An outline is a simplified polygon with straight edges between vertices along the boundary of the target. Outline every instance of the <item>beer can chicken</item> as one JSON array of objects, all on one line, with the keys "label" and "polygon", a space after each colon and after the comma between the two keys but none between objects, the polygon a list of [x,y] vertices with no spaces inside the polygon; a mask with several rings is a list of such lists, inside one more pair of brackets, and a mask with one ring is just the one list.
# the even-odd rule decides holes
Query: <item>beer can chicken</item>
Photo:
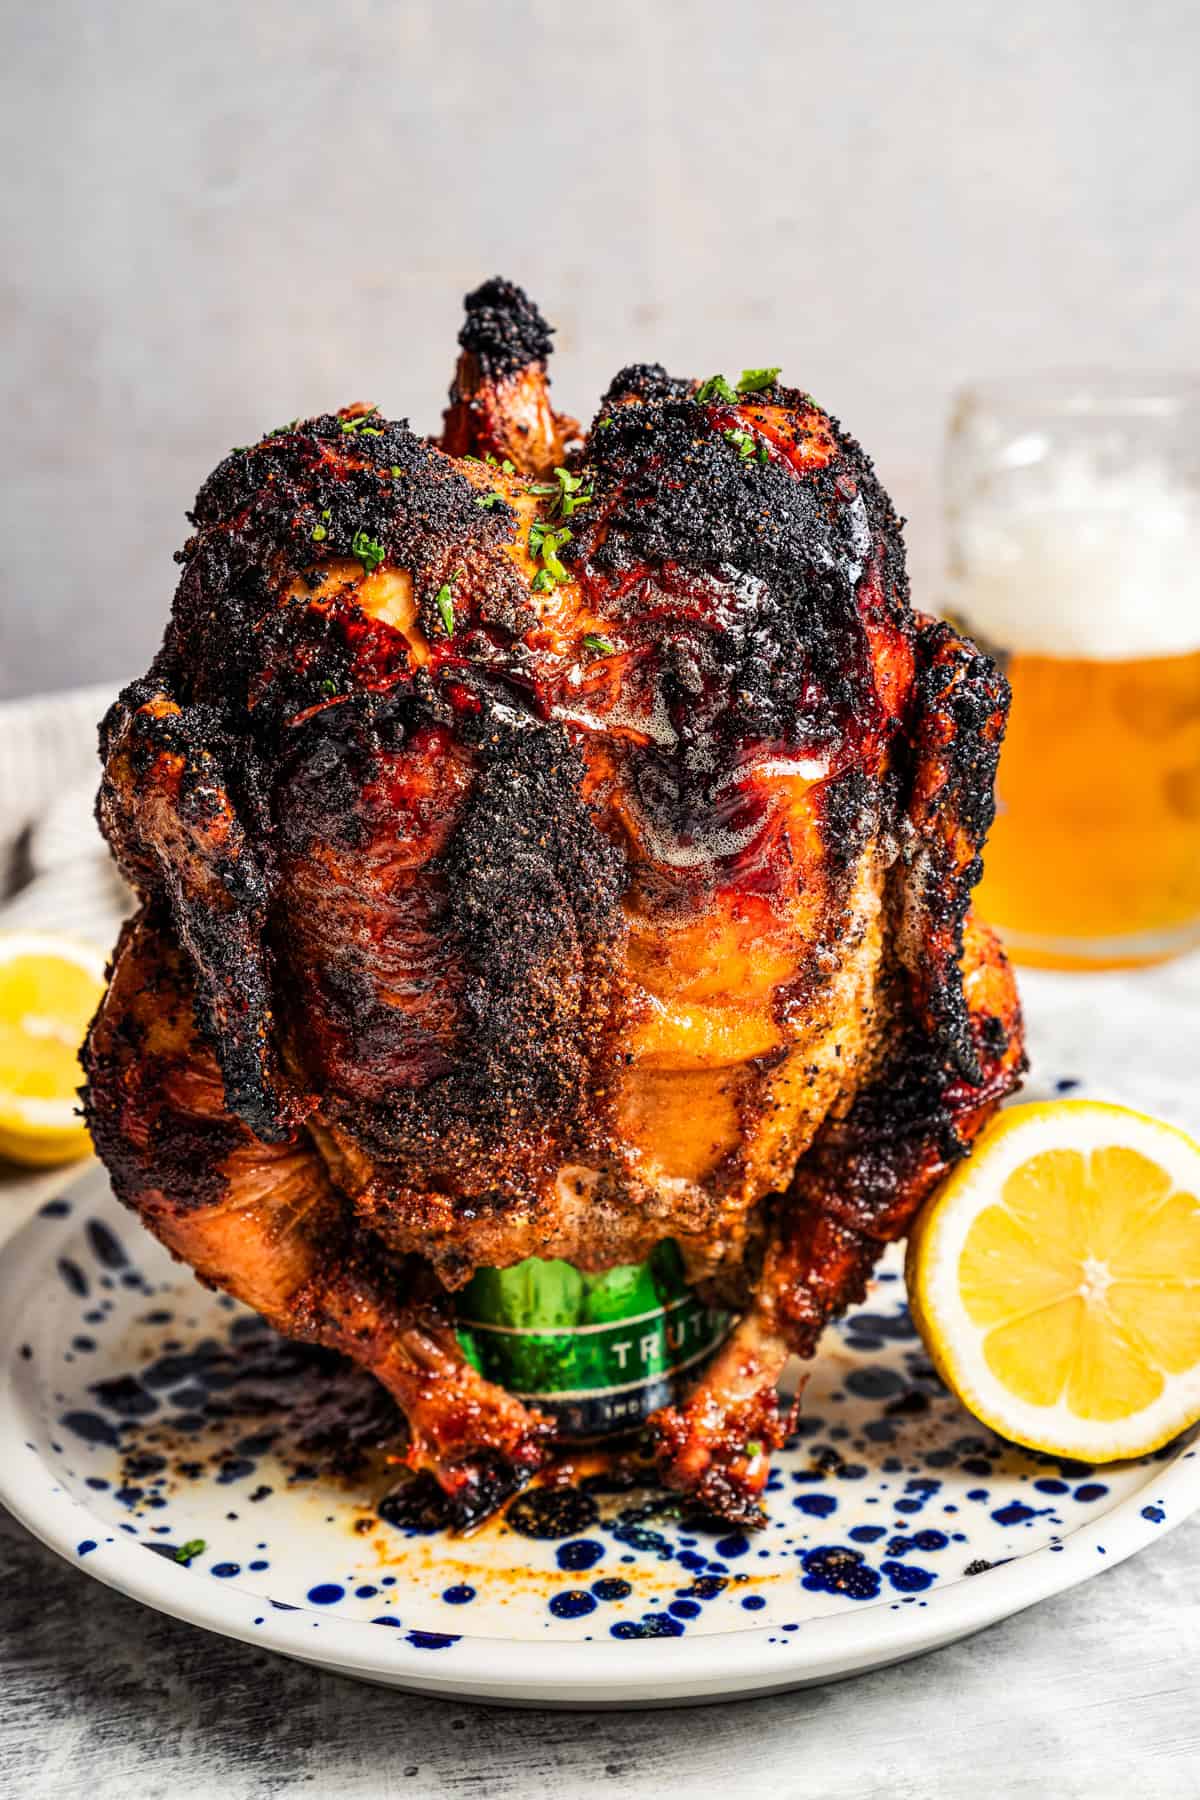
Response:
[{"label": "beer can chicken", "polygon": [[789,1355],[812,1358],[825,1323],[863,1295],[874,1265],[1023,1073],[1018,996],[997,940],[971,913],[1007,702],[1005,678],[974,645],[910,606],[899,522],[865,455],[830,415],[768,368],[696,382],[641,364],[617,375],[586,434],[550,404],[550,328],[518,287],[492,279],[469,297],[444,431],[434,441],[364,405],[294,423],[227,457],[200,490],[163,648],[103,721],[100,824],[141,905],[123,932],[86,1052],[88,1125],[118,1194],[175,1255],[290,1335],[342,1351],[385,1384],[408,1420],[407,1464],[434,1477],[458,1526],[483,1518],[554,1455],[552,1422],[473,1368],[455,1334],[455,1297],[476,1270],[557,1257],[589,1272],[635,1263],[672,1238],[692,1284],[738,1321],[715,1356],[647,1429],[661,1479],[711,1515],[751,1525],[789,1414],[777,1391]]}]

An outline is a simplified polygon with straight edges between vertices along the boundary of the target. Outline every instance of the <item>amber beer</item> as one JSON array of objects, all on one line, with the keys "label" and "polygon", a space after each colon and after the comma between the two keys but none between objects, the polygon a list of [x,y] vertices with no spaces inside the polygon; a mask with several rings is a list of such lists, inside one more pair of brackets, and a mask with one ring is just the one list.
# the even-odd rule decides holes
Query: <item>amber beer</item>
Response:
[{"label": "amber beer", "polygon": [[1014,694],[998,775],[996,821],[987,846],[978,908],[999,927],[1016,959],[1049,967],[1117,967],[1157,961],[1200,944],[1200,381],[1183,375],[1155,381],[1070,372],[980,385],[959,395],[947,443],[946,489],[950,550],[949,610],[1004,662]]},{"label": "amber beer", "polygon": [[1155,961],[1200,943],[1200,654],[1200,648],[1186,655],[1098,661],[1016,653],[1006,660],[1014,698],[999,770],[997,818],[988,843],[978,903],[982,915],[1000,925],[1012,953],[1025,962],[1053,967],[1111,967]]}]

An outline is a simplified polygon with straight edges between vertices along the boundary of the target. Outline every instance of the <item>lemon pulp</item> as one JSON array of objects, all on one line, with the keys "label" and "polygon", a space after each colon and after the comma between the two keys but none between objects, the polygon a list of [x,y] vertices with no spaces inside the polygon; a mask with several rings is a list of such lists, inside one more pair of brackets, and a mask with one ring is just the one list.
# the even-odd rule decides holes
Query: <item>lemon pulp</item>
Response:
[{"label": "lemon pulp", "polygon": [[956,1171],[918,1225],[908,1252],[913,1314],[942,1375],[971,1411],[1008,1437],[1052,1453],[1109,1460],[1153,1449],[1200,1415],[1200,1149],[1172,1128],[1123,1109],[1087,1101],[1012,1108],[988,1126],[971,1160]]},{"label": "lemon pulp", "polygon": [[90,1144],[86,1129],[77,1115],[77,1090],[83,1078],[78,1053],[103,989],[103,956],[89,947],[32,933],[0,937],[0,1154],[25,1163],[52,1163],[87,1154]]}]

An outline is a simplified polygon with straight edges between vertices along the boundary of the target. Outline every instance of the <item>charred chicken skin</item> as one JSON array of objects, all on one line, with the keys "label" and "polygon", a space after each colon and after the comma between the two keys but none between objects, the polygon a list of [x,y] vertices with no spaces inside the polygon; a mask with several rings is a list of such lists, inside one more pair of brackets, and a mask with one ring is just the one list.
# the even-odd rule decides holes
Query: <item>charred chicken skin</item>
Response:
[{"label": "charred chicken skin", "polygon": [[454,1336],[454,1295],[477,1269],[554,1256],[591,1271],[638,1261],[672,1237],[699,1289],[737,1312],[740,1322],[686,1399],[650,1422],[662,1477],[718,1516],[754,1524],[772,1450],[786,1432],[776,1388],[789,1353],[812,1357],[824,1323],[863,1294],[874,1263],[1020,1077],[1024,1065],[1016,988],[995,939],[970,913],[1007,702],[1004,677],[972,644],[910,608],[898,519],[860,448],[808,397],[759,370],[736,388],[633,366],[616,377],[586,437],[549,402],[549,328],[519,289],[497,279],[470,296],[443,439],[431,442],[362,405],[288,426],[224,460],[199,493],[170,625],[148,676],[126,688],[102,725],[101,825],[142,906],[123,934],[87,1050],[87,1119],[117,1191],[174,1254],[290,1334],[335,1347],[374,1372],[408,1416],[408,1463],[436,1477],[459,1524],[479,1519],[548,1459],[551,1424],[472,1369]]}]

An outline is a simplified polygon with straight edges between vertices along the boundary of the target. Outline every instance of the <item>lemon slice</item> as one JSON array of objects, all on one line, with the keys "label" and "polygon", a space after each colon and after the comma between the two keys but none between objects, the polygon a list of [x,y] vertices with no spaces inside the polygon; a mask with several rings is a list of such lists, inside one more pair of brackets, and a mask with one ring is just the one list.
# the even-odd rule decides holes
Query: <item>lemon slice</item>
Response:
[{"label": "lemon slice", "polygon": [[78,1056],[86,1030],[103,992],[105,956],[93,947],[54,936],[23,932],[0,935],[0,1155],[25,1164],[50,1164],[85,1156],[91,1149],[88,1133],[77,1113],[77,1090],[83,1078]]},{"label": "lemon slice", "polygon": [[1120,1107],[1083,1100],[1018,1106],[997,1115],[924,1213],[909,1243],[907,1273],[911,1311],[938,1372],[967,1408],[997,1433],[1036,1450],[1089,1461],[1109,1461],[1140,1455],[1163,1444],[1200,1417],[1200,1147],[1171,1126]]}]

